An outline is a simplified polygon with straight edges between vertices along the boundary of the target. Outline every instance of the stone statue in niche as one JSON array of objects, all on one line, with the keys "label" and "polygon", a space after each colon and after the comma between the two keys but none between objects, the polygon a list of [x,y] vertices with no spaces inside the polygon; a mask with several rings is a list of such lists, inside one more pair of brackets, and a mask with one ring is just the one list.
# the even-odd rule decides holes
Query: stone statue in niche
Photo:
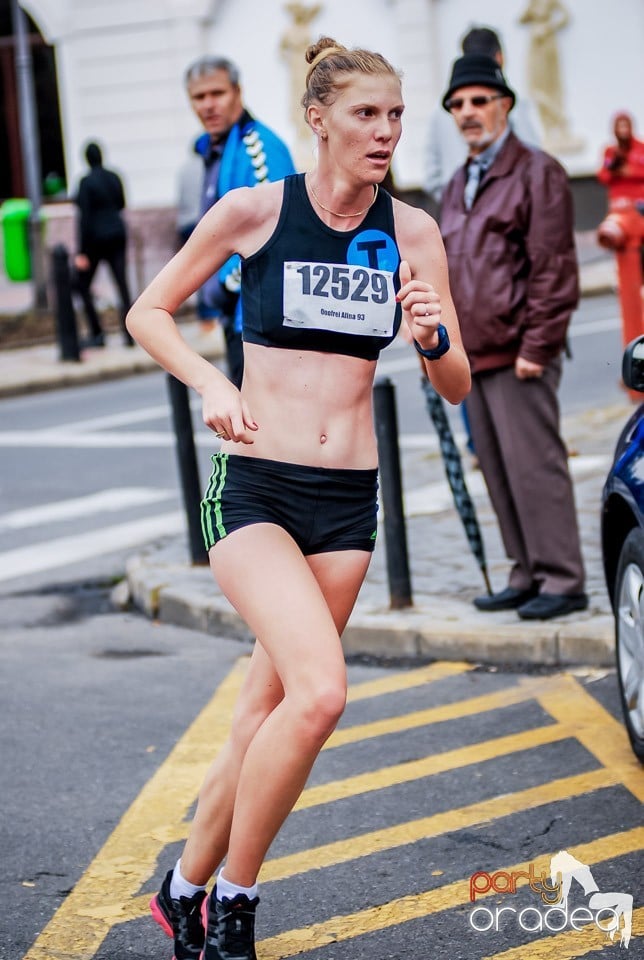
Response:
[{"label": "stone statue in niche", "polygon": [[305,51],[312,42],[310,24],[322,10],[322,4],[307,4],[294,2],[285,4],[285,8],[291,16],[293,21],[280,38],[280,52],[289,69],[290,95],[290,116],[295,130],[296,140],[292,151],[296,168],[302,172],[312,168],[314,157],[313,152],[315,140],[309,127],[305,120],[301,99],[304,93],[306,76],[309,66],[305,59]]},{"label": "stone statue in niche", "polygon": [[551,153],[574,153],[584,148],[584,142],[572,134],[565,111],[557,33],[569,23],[570,16],[563,3],[558,0],[530,0],[519,22],[530,27],[530,40],[527,63],[528,85],[530,95],[537,107],[544,133],[544,148]]}]

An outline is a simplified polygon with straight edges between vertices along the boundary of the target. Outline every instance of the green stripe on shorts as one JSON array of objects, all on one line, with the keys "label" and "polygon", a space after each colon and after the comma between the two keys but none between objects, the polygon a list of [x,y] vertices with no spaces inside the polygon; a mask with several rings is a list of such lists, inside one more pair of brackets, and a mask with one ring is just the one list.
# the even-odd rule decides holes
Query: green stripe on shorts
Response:
[{"label": "green stripe on shorts", "polygon": [[[207,549],[213,546],[216,541],[226,536],[227,532],[223,523],[220,499],[225,483],[227,470],[227,454],[218,454],[212,457],[213,469],[206,493],[201,503],[201,524],[204,541]],[[213,515],[218,536],[216,538],[213,526]]]}]

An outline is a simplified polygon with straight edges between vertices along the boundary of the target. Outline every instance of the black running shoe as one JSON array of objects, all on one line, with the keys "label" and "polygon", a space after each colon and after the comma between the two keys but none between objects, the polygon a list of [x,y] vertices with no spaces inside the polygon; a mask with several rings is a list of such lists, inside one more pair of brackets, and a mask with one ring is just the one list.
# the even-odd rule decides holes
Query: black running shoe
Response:
[{"label": "black running shoe", "polygon": [[205,890],[199,891],[191,898],[183,897],[174,900],[170,894],[170,886],[173,870],[169,870],[160,890],[150,901],[150,910],[155,921],[160,925],[167,935],[174,939],[174,960],[199,960],[204,944],[205,937],[201,914],[201,906],[207,895]]},{"label": "black running shoe", "polygon": [[255,912],[259,901],[259,896],[251,900],[244,894],[238,894],[232,899],[224,897],[221,901],[216,898],[215,890],[202,904],[202,915],[203,925],[206,930],[206,938],[201,960],[257,960],[254,943]]}]

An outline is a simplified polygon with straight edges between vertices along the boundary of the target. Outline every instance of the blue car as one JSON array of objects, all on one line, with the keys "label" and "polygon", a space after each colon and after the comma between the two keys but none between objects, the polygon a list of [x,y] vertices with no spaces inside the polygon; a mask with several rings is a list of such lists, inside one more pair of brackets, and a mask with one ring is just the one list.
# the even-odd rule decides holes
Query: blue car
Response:
[{"label": "blue car", "polygon": [[[624,719],[633,750],[640,761],[644,762],[644,402],[627,421],[617,443],[613,462],[602,493],[602,549],[606,584],[615,617],[616,633],[616,662]],[[630,342],[624,353],[622,375],[624,383],[629,389],[644,393],[644,335]]]}]

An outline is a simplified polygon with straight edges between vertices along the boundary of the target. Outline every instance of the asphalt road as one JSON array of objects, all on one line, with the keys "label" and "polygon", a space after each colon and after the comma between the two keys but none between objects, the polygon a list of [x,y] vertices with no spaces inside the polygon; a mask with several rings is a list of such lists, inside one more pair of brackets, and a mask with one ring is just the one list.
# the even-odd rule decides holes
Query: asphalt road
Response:
[{"label": "asphalt road", "polygon": [[[301,800],[272,847],[261,881],[258,933],[260,960],[300,956],[307,960],[366,960],[408,957],[477,960],[488,957],[552,960],[588,956],[642,956],[642,772],[632,757],[618,716],[614,675],[601,672],[521,674],[449,662],[401,670],[357,663],[349,666],[350,700],[340,727],[320,756]],[[248,650],[245,644],[147,622],[141,616],[97,610],[97,597],[63,607],[61,597],[50,595],[22,607],[20,598],[1,598],[3,800],[0,953],[2,960],[170,959],[171,944],[147,915],[147,904],[169,866],[175,862],[204,770],[225,733]],[[513,875],[549,876],[551,858],[561,850],[585,864],[600,892],[635,895],[634,938],[626,954],[591,922],[576,931],[559,915],[547,916],[538,891],[520,880],[515,894],[503,887]],[[572,882],[568,911],[589,906],[582,885]]]},{"label": "asphalt road", "polygon": [[[0,671],[2,771],[0,960],[144,960],[171,955],[171,944],[147,917],[147,901],[178,854],[205,766],[225,733],[248,647],[238,642],[152,623],[134,612],[116,612],[109,591],[122,575],[125,557],[145,542],[179,534],[184,526],[163,375],[152,375],[1,402],[3,475],[0,490]],[[350,702],[341,725],[317,763],[304,796],[272,848],[262,883],[258,936],[260,960],[297,956],[310,960],[372,960],[447,957],[463,960],[560,960],[567,957],[643,956],[641,859],[644,839],[641,817],[644,779],[631,754],[621,722],[614,673],[515,673],[444,662],[412,669],[352,662]],[[596,913],[576,931],[567,917],[559,930],[549,928],[544,903],[518,874],[548,875],[552,856],[563,850],[587,866],[600,892],[635,896],[634,937],[625,953],[598,928]],[[612,297],[585,301],[570,336],[575,360],[566,366],[562,391],[563,411],[619,401],[620,327]],[[402,444],[422,443],[429,430],[412,356],[394,347],[384,358],[379,374],[393,378],[397,394]],[[200,427],[195,419],[202,478],[206,476],[213,437]],[[572,882],[570,909],[589,907],[582,885]],[[471,902],[471,877],[494,889]],[[520,883],[516,894],[502,887],[514,878]],[[461,416],[451,411],[457,433]]]}]

